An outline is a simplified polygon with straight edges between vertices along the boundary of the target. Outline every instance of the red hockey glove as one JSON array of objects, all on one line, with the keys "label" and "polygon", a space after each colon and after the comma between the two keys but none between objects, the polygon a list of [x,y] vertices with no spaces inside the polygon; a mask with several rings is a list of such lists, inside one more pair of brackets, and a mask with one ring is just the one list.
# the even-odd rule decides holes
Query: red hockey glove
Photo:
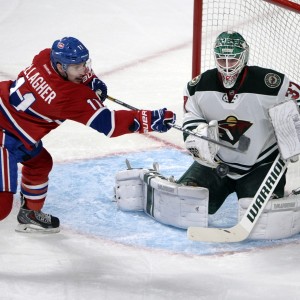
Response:
[{"label": "red hockey glove", "polygon": [[161,109],[152,111],[148,110],[142,110],[138,111],[138,115],[130,129],[135,132],[145,133],[153,131],[161,132],[165,132],[169,130],[171,127],[168,123],[174,124],[176,120],[176,114],[171,111],[169,111],[165,108]]}]

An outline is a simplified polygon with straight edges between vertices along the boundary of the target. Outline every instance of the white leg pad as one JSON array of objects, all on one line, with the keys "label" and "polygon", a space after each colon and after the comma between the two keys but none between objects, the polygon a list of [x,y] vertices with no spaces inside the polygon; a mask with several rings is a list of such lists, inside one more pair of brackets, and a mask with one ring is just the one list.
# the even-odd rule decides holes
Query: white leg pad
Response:
[{"label": "white leg pad", "polygon": [[[291,195],[291,196],[278,199],[273,199],[269,200],[263,212],[254,227],[248,239],[253,239],[257,240],[264,239],[278,239],[287,238],[299,233],[300,231],[300,195]],[[251,202],[253,198],[241,198],[239,201],[239,219],[241,219]]]},{"label": "white leg pad", "polygon": [[159,222],[168,225],[185,229],[192,226],[208,227],[208,189],[199,187],[186,186],[171,182],[155,171],[146,169],[131,169],[117,172],[115,178],[115,195],[118,207],[121,211],[133,211],[144,210],[146,214],[153,218]]},{"label": "white leg pad", "polygon": [[164,224],[186,229],[190,226],[208,227],[208,189],[199,187],[184,186],[167,180],[158,174],[149,172],[143,175],[144,184],[144,209],[145,213],[160,222]]},{"label": "white leg pad", "polygon": [[149,170],[139,169],[131,169],[117,172],[115,176],[115,197],[117,202],[118,208],[124,211],[134,211],[143,210],[144,205],[143,196],[143,182],[141,178],[141,174],[145,174],[144,173]]}]

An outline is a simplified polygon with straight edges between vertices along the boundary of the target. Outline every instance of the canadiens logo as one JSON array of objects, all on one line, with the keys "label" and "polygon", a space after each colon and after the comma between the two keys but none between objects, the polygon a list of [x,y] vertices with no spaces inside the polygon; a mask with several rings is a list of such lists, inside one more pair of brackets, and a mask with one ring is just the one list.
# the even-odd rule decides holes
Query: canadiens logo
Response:
[{"label": "canadiens logo", "polygon": [[219,135],[221,140],[226,141],[232,144],[233,145],[237,142],[238,142],[240,138],[253,124],[252,122],[242,120],[238,120],[238,118],[232,115],[230,115],[224,120],[222,120],[218,121],[219,129]]},{"label": "canadiens logo", "polygon": [[63,49],[64,47],[64,43],[60,42],[57,44],[57,46],[59,49]]},{"label": "canadiens logo", "polygon": [[194,78],[189,82],[189,86],[193,86],[197,85],[197,84],[200,80],[201,79],[201,75],[199,75]]},{"label": "canadiens logo", "polygon": [[281,83],[281,79],[279,75],[274,73],[269,73],[265,75],[264,81],[266,85],[270,88],[277,88]]}]

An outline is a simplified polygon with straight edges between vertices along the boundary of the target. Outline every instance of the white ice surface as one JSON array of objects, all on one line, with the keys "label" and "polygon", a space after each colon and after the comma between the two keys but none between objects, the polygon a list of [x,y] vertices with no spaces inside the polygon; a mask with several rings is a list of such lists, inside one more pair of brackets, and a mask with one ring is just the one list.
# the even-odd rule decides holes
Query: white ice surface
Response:
[{"label": "white ice surface", "polygon": [[[79,300],[84,299],[225,299],[289,299],[293,300],[300,299],[300,273],[299,242],[242,252],[210,255],[189,255],[177,254],[167,251],[127,246],[90,234],[84,234],[63,226],[60,234],[40,236],[16,234],[14,230],[18,205],[17,200],[12,214],[0,224],[0,300],[37,299]],[[90,50],[94,70],[108,85],[110,95],[129,103],[134,106],[153,109],[165,106],[177,112],[179,124],[181,120],[182,89],[191,76],[191,51],[193,0],[110,0],[54,0],[50,1],[38,0],[0,0],[0,33],[1,39],[0,80],[14,79],[20,70],[29,65],[33,56],[40,50],[51,45],[54,40],[68,35],[78,37]],[[55,163],[110,156],[115,154],[163,147],[169,143],[179,148],[183,146],[180,132],[172,130],[163,135],[151,134],[164,140],[135,135],[109,139],[73,122],[66,122],[44,139],[44,144],[53,156]],[[288,185],[292,186],[299,180],[299,167],[293,167]],[[121,109],[112,103],[106,103],[110,108]],[[107,170],[107,176],[114,176]]]}]

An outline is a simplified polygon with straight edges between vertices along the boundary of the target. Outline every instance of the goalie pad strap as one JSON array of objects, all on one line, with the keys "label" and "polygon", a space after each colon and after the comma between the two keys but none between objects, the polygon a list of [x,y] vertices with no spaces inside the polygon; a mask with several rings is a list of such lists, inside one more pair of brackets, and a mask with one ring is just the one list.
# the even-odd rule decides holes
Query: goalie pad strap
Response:
[{"label": "goalie pad strap", "polygon": [[[300,232],[300,195],[290,195],[292,196],[277,199],[273,199],[269,200],[260,217],[254,227],[249,237],[251,239],[278,239],[287,238],[292,236]],[[241,219],[251,202],[253,198],[241,198],[239,201],[239,219]]]}]

